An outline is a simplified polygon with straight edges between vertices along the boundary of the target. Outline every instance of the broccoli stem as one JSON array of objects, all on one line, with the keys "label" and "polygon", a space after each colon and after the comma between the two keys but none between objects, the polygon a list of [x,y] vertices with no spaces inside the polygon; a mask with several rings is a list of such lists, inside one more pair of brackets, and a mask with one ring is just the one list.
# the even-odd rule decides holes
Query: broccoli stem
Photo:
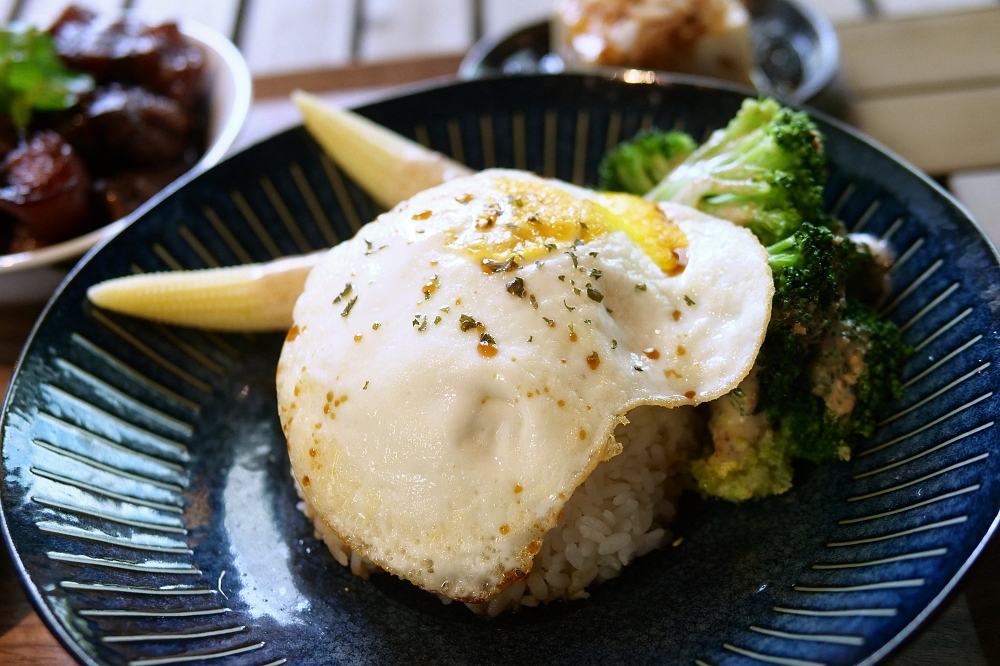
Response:
[{"label": "broccoli stem", "polygon": [[789,236],[804,222],[827,224],[822,209],[822,192],[825,158],[820,135],[808,116],[783,107],[774,100],[746,100],[728,126],[713,133],[707,142],[692,153],[645,195],[649,200],[682,203],[748,227],[764,244],[770,244]]}]

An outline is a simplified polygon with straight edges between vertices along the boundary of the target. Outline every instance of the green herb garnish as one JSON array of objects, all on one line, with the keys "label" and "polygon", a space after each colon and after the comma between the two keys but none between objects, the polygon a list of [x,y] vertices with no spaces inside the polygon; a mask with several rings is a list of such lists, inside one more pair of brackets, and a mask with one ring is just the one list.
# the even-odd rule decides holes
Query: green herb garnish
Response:
[{"label": "green herb garnish", "polygon": [[0,111],[10,117],[17,128],[23,128],[28,125],[33,111],[56,111],[68,109],[78,102],[80,95],[93,89],[94,81],[89,75],[73,71],[67,68],[58,57],[54,43],[50,35],[34,27],[14,23],[0,30]]},{"label": "green herb garnish", "polygon": [[333,301],[334,304],[338,303],[350,294],[352,290],[352,283],[346,283],[343,290]]},{"label": "green herb garnish", "polygon": [[483,328],[483,325],[472,317],[463,313],[460,317],[459,325],[462,332],[466,332],[473,329]]},{"label": "green herb garnish", "polygon": [[506,283],[505,287],[507,292],[519,298],[525,298],[524,280],[520,277],[515,277],[510,283]]}]

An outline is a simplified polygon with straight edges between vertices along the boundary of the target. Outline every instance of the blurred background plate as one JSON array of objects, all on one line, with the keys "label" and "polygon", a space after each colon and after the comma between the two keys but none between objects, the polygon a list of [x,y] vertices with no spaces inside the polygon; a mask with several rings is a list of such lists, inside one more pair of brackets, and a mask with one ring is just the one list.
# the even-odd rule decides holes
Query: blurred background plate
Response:
[{"label": "blurred background plate", "polygon": [[[210,81],[208,143],[205,153],[188,173],[197,173],[219,162],[236,138],[248,114],[252,98],[252,84],[250,74],[242,55],[228,39],[216,31],[194,21],[178,21],[182,33],[202,50],[205,57],[205,70]],[[47,300],[75,261],[97,243],[116,234],[132,220],[141,215],[144,208],[140,208],[127,217],[73,239],[35,250],[12,254],[0,255],[0,307],[40,303]]]},{"label": "blurred background plate", "polygon": [[[839,79],[839,47],[836,33],[830,21],[822,14],[796,0],[750,0],[746,4],[751,16],[750,31],[757,70],[750,75],[760,93],[778,96],[794,104],[807,104],[841,118],[848,110],[843,84]],[[550,23],[546,21],[525,26],[501,37],[487,37],[474,44],[459,67],[459,78],[470,79],[489,76],[539,73],[558,73],[567,69],[567,65],[550,49]]]},{"label": "blurred background plate", "polygon": [[[884,313],[900,324],[914,353],[905,370],[906,394],[850,463],[798,467],[793,491],[740,506],[687,496],[673,529],[684,541],[639,559],[620,577],[592,589],[592,598],[510,613],[488,622],[387,575],[362,581],[337,564],[299,511],[275,406],[274,371],[283,335],[219,335],[152,324],[94,310],[84,300],[87,287],[103,279],[136,272],[246,263],[324,247],[352,235],[378,212],[369,199],[331,164],[301,126],[278,135],[220,164],[171,193],[80,265],[45,312],[11,381],[0,431],[3,461],[2,516],[13,559],[42,618],[77,659],[88,664],[165,664],[232,656],[228,663],[392,664],[405,663],[697,664],[713,666],[874,664],[941,605],[978,554],[996,525],[1000,478],[996,431],[998,368],[994,361],[1000,314],[995,307],[1000,268],[993,248],[964,210],[932,181],[850,130],[820,119],[832,167],[825,204],[853,230],[871,233],[890,243],[899,256]],[[636,84],[589,74],[476,80],[422,91],[365,106],[362,114],[476,167],[511,166],[591,185],[605,150],[645,126],[680,127],[701,139],[736,113],[745,92],[689,76]]]}]

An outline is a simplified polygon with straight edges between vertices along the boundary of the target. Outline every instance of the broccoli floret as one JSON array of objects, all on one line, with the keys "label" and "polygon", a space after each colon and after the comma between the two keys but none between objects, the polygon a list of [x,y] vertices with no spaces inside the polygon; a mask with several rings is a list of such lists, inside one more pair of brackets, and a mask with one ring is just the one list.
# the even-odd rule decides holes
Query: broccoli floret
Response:
[{"label": "broccoli floret", "polygon": [[849,459],[851,447],[859,438],[873,435],[878,416],[892,400],[901,397],[900,375],[907,350],[897,327],[857,300],[848,297],[847,286],[871,271],[875,261],[866,247],[825,228],[804,222],[797,232],[767,248],[775,284],[771,321],[757,361],[760,390],[760,409],[770,422],[770,436],[760,439],[781,453],[817,462],[836,458]]},{"label": "broccoli floret", "polygon": [[835,459],[850,459],[850,430],[847,423],[834,417],[826,410],[822,400],[818,397],[810,394],[798,394],[785,403],[778,413],[768,412],[773,419],[773,435],[775,446],[787,452],[792,456],[818,462]]},{"label": "broccoli floret", "polygon": [[767,248],[775,284],[771,321],[758,359],[761,405],[773,426],[775,447],[812,461],[849,457],[851,444],[860,437],[872,436],[878,415],[890,401],[901,396],[899,377],[906,350],[897,327],[857,300],[848,297],[847,286],[872,270],[874,260],[868,249],[823,227],[804,222],[797,232]]},{"label": "broccoli floret", "polygon": [[[899,375],[908,350],[897,327],[858,302],[848,301],[839,319],[820,343],[805,348],[799,340],[778,335],[775,340],[787,340],[788,348],[770,347],[771,354],[759,356],[757,364],[736,390],[709,404],[708,428],[713,440],[713,449],[689,466],[700,490],[710,495],[736,502],[783,492],[791,486],[791,459],[800,458],[816,462],[850,458],[851,448],[858,439],[873,435],[878,418],[890,402],[903,394]],[[765,346],[775,344],[770,331]],[[776,381],[782,385],[779,392],[773,387]]]},{"label": "broccoli floret", "polygon": [[781,402],[773,401],[764,407],[775,429],[775,444],[795,456],[818,462],[838,458],[849,459],[851,446],[857,439],[873,436],[878,418],[890,402],[902,397],[901,370],[909,350],[903,341],[898,327],[881,317],[867,306],[855,301],[848,301],[840,319],[816,348],[806,371],[800,374],[793,389],[786,394]]},{"label": "broccoli floret", "polygon": [[899,328],[893,323],[883,318],[869,307],[861,303],[849,300],[841,322],[848,327],[852,336],[867,341],[868,348],[864,358],[865,368],[854,390],[857,401],[850,414],[853,432],[862,437],[871,437],[874,433],[877,420],[892,401],[902,398],[903,392],[901,378],[903,364],[912,351],[904,342]]},{"label": "broccoli floret", "polygon": [[639,195],[646,193],[696,149],[697,145],[690,135],[676,131],[666,132],[652,128],[639,133],[630,140],[622,143],[602,160],[599,169],[600,189],[610,191],[621,191]]},{"label": "broccoli floret", "polygon": [[835,319],[843,297],[842,276],[845,265],[840,259],[840,243],[830,230],[805,221],[794,234],[766,248],[775,288],[772,310],[771,326],[791,329],[805,344],[821,338]]},{"label": "broccoli floret", "polygon": [[886,289],[886,273],[891,263],[891,256],[883,242],[867,234],[852,234],[840,239],[839,259],[843,267],[843,280],[845,295],[850,298],[872,306],[879,301]]},{"label": "broccoli floret", "polygon": [[761,403],[765,405],[784,405],[795,393],[802,383],[800,379],[811,355],[811,349],[804,344],[802,339],[789,328],[770,324],[756,361],[760,369]]},{"label": "broccoli floret", "polygon": [[900,373],[908,351],[895,324],[883,320],[867,306],[882,294],[888,258],[875,240],[848,236],[842,225],[822,210],[825,159],[821,136],[807,115],[784,108],[773,99],[747,100],[731,122],[681,162],[645,195],[648,200],[677,202],[748,227],[766,247],[775,287],[769,326],[754,368],[739,388],[708,405],[713,448],[689,467],[702,492],[734,501],[780,493],[791,486],[791,459],[800,458],[816,461],[850,457],[851,447],[859,438],[872,436],[878,416],[891,401],[901,397]]},{"label": "broccoli floret", "polygon": [[825,156],[820,133],[806,114],[783,107],[773,99],[766,98],[758,100],[748,99],[726,127],[713,133],[706,143],[695,151],[645,195],[653,201],[672,201],[688,205],[747,227],[767,246],[787,237],[805,221],[822,225],[827,224],[822,208]]},{"label": "broccoli floret", "polygon": [[[767,248],[775,287],[771,318],[759,361],[767,370],[762,374],[763,394],[767,403],[780,403],[792,397],[799,376],[818,351],[817,345],[844,315],[845,299],[852,297],[873,274],[875,260],[865,245],[834,234],[829,229],[806,222],[792,235]],[[878,291],[878,285],[867,285],[869,290]]]},{"label": "broccoli floret", "polygon": [[826,228],[804,222],[799,230],[785,239],[767,248],[775,288],[769,325],[758,359],[762,371],[760,375],[762,399],[765,404],[783,404],[793,396],[799,388],[800,378],[818,343],[837,320],[843,304],[841,281],[843,264],[838,260],[839,240]]}]

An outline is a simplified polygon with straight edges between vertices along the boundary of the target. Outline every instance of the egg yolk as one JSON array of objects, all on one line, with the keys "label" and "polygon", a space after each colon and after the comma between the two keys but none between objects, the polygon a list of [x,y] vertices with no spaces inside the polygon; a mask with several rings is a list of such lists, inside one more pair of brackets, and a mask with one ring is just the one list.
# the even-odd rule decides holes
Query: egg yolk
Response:
[{"label": "egg yolk", "polygon": [[686,267],[688,240],[678,225],[668,219],[661,209],[654,203],[630,194],[603,192],[597,197],[602,205],[614,214],[613,219],[619,224],[615,228],[625,232],[667,275],[675,275]]},{"label": "egg yolk", "polygon": [[445,246],[465,252],[478,262],[484,259],[501,262],[511,259],[521,262],[529,262],[541,259],[552,252],[565,250],[567,245],[579,240],[587,242],[598,236],[615,231],[623,231],[668,275],[676,274],[686,263],[687,238],[678,226],[669,220],[655,204],[636,196],[618,193],[595,194],[596,201],[580,199],[559,188],[543,183],[500,178],[496,187],[506,195],[498,201],[483,197],[482,208],[467,226],[452,231],[446,236]]}]

